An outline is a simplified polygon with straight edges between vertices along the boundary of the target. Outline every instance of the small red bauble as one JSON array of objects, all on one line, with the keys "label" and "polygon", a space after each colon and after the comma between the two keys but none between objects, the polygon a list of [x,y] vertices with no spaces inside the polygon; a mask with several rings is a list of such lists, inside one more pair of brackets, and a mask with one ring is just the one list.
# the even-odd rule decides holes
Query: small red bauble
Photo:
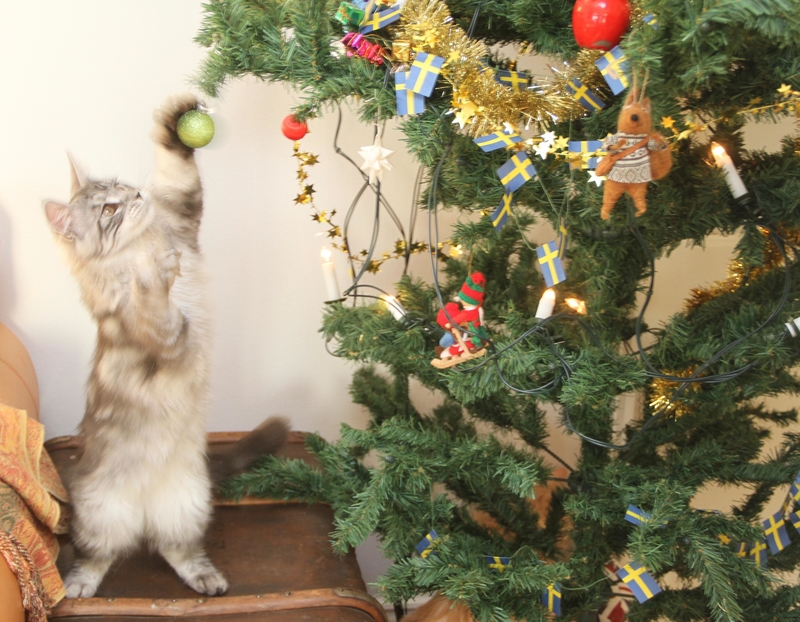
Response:
[{"label": "small red bauble", "polygon": [[299,121],[292,115],[288,115],[283,120],[281,124],[281,131],[288,139],[297,141],[304,137],[308,131],[308,128],[305,122]]},{"label": "small red bauble", "polygon": [[622,36],[629,27],[631,8],[628,0],[577,0],[573,8],[572,19],[573,30],[576,41],[582,48],[609,50],[618,45]]}]

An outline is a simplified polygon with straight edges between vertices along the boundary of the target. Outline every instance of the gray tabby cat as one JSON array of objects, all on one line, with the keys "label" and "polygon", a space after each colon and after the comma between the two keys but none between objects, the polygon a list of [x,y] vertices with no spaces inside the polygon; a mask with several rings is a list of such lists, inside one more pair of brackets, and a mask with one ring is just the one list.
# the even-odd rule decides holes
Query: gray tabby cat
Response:
[{"label": "gray tabby cat", "polygon": [[[201,185],[193,151],[177,138],[176,125],[182,114],[199,106],[193,95],[170,99],[154,116],[156,172],[151,193],[116,182],[88,179],[72,164],[72,198],[69,204],[46,201],[45,213],[79,283],[84,301],[98,325],[98,338],[81,430],[86,440],[70,486],[73,507],[72,534],[78,557],[65,581],[67,597],[92,597],[113,561],[145,542],[158,551],[193,590],[210,595],[225,593],[229,583],[205,555],[202,542],[211,515],[211,486],[205,452],[211,341],[211,330],[206,293],[206,275],[197,237],[203,209]],[[287,435],[285,421],[270,418],[254,432],[262,440],[253,456],[277,450]],[[217,465],[220,476],[228,475],[231,469]],[[244,467],[252,456],[233,467]]]}]

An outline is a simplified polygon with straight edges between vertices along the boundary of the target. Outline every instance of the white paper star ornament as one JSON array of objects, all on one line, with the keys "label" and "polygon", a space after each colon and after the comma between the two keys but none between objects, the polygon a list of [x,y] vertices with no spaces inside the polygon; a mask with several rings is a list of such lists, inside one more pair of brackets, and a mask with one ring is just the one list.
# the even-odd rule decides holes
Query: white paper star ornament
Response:
[{"label": "white paper star ornament", "polygon": [[606,178],[605,176],[598,176],[594,170],[590,170],[589,173],[590,176],[588,182],[594,182],[598,188]]},{"label": "white paper star ornament", "polygon": [[371,146],[362,147],[359,151],[359,155],[364,158],[364,162],[361,166],[361,170],[367,172],[369,176],[369,182],[372,184],[382,180],[383,171],[388,171],[392,169],[392,166],[387,159],[395,152],[382,147],[380,134],[376,134],[374,142]]}]

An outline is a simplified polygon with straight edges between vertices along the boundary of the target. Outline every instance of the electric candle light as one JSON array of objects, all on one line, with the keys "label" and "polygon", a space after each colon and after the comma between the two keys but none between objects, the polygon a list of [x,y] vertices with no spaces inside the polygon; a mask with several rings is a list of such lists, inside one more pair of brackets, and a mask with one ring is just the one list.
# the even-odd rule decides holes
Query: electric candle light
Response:
[{"label": "electric candle light", "polygon": [[551,316],[554,309],[556,296],[553,289],[548,288],[544,292],[537,307],[535,317],[539,319],[545,319]]},{"label": "electric candle light", "polygon": [[386,294],[382,294],[380,297],[386,307],[395,319],[399,321],[403,319],[406,314],[405,310],[397,299],[393,296]]},{"label": "electric candle light", "polygon": [[565,303],[579,314],[583,315],[587,314],[587,310],[585,302],[574,298],[565,298]]},{"label": "electric candle light", "polygon": [[716,165],[725,171],[725,178],[726,182],[729,186],[734,198],[738,198],[748,194],[748,190],[741,179],[731,158],[723,147],[717,143],[712,143],[712,154],[715,160]]},{"label": "electric candle light", "polygon": [[341,296],[336,275],[334,262],[331,259],[331,252],[324,246],[320,254],[323,260],[322,267],[327,294],[327,298],[326,302],[332,302],[341,299]]}]

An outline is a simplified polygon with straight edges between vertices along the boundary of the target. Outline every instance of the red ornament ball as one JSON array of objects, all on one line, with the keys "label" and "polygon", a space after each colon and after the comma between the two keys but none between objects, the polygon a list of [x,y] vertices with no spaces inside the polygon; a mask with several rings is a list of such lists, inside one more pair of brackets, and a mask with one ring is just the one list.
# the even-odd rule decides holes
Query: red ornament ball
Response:
[{"label": "red ornament ball", "polygon": [[296,141],[304,137],[308,131],[308,128],[305,122],[299,121],[291,114],[284,118],[281,124],[281,131],[288,139]]},{"label": "red ornament ball", "polygon": [[577,0],[573,8],[572,21],[574,35],[578,45],[584,48],[604,50],[608,51],[620,43],[622,35],[629,29],[631,9],[628,0]]}]

